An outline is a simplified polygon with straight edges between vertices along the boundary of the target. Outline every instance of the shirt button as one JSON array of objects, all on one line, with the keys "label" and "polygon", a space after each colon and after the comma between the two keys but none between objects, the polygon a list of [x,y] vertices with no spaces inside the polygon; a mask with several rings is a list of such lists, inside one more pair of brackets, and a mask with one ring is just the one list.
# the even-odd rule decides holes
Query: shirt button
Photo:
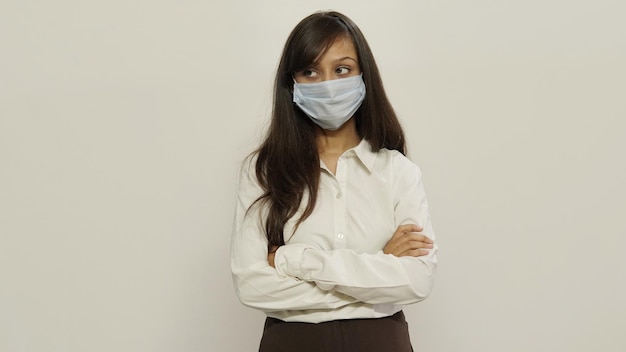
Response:
[{"label": "shirt button", "polygon": [[337,193],[336,196],[337,200],[338,199],[342,197],[342,193]]},{"label": "shirt button", "polygon": [[337,238],[341,240],[342,239],[344,238],[344,234],[342,233],[338,233],[337,236]]}]

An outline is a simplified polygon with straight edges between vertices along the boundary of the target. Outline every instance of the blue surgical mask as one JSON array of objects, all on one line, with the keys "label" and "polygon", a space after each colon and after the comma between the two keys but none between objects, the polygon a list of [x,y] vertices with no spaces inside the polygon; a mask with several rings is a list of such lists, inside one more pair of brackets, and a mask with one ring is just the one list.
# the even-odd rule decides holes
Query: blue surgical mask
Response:
[{"label": "blue surgical mask", "polygon": [[365,97],[366,89],[361,75],[351,77],[331,80],[315,83],[294,83],[293,92],[293,100],[298,106],[311,120],[324,129],[331,130],[335,130],[339,128],[352,117],[362,103]]}]

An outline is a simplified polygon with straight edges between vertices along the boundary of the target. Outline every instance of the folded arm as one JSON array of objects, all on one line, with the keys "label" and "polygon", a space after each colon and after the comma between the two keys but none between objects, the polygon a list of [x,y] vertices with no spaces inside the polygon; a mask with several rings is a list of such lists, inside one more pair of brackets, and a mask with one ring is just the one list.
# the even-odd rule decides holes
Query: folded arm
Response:
[{"label": "folded arm", "polygon": [[231,267],[235,289],[240,300],[243,304],[266,312],[290,310],[321,309],[333,309],[356,302],[356,299],[338,291],[325,289],[312,282],[304,281],[295,277],[279,275],[275,269],[268,264],[267,257],[267,241],[260,220],[260,207],[256,205],[248,211],[249,207],[261,193],[254,174],[252,162],[247,161],[242,169],[231,244]]},{"label": "folded arm", "polygon": [[[283,277],[292,277],[314,283],[320,288],[342,293],[363,302],[371,304],[393,304],[400,305],[413,303],[423,300],[430,294],[433,284],[433,277],[436,266],[437,245],[433,243],[432,248],[415,250],[411,252],[396,252],[397,255],[387,254],[382,250],[377,253],[358,253],[348,249],[324,250],[305,244],[286,244],[277,250],[274,259],[277,273]],[[395,206],[394,210],[396,226],[414,224],[421,228],[420,234],[434,241],[434,233],[431,226],[427,203],[421,179],[421,173],[415,165],[405,160],[398,160],[403,163],[394,182]]]}]

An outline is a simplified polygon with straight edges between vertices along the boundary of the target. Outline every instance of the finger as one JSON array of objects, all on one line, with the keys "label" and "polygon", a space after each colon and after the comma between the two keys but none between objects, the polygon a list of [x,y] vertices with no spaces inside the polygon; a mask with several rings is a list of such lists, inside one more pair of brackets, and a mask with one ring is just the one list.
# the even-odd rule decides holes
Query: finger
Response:
[{"label": "finger", "polygon": [[402,225],[398,226],[398,227],[392,236],[392,238],[398,238],[405,235],[406,234],[410,233],[414,233],[422,231],[422,228],[414,224],[409,224],[405,225]]},{"label": "finger", "polygon": [[428,249],[432,249],[434,244],[421,241],[409,241],[408,243],[407,241],[408,247],[408,248],[413,249],[424,248]]},{"label": "finger", "polygon": [[400,245],[393,250],[392,253],[396,254],[398,256],[403,255],[401,254],[405,253],[422,248],[421,246],[416,246],[409,242],[405,242]]},{"label": "finger", "polygon": [[422,227],[415,224],[404,224],[406,225],[402,225],[398,226],[398,231],[405,232],[420,232],[424,229]]},{"label": "finger", "polygon": [[420,241],[426,243],[432,244],[435,242],[424,234],[412,233],[408,233],[404,236],[409,240],[416,241]]},{"label": "finger", "polygon": [[397,252],[403,253],[401,252],[403,252],[415,250],[422,249],[428,250],[433,248],[433,244],[426,243],[421,241],[407,241],[403,243],[398,247]]},{"label": "finger", "polygon": [[422,249],[415,249],[411,250],[408,250],[401,253],[398,257],[407,256],[417,257],[422,256],[428,255],[428,250]]},{"label": "finger", "polygon": [[432,245],[433,243],[434,242],[427,237],[422,235],[412,233],[410,234],[406,234],[401,237],[398,238],[393,240],[394,245],[400,246],[408,244],[409,245],[415,245],[418,243],[426,245]]},{"label": "finger", "polygon": [[418,244],[415,244],[415,247],[418,248],[433,249],[435,244],[429,243],[418,241]]},{"label": "finger", "polygon": [[398,239],[406,234],[406,231],[404,231],[399,227],[393,234],[391,238],[391,240],[398,240]]},{"label": "finger", "polygon": [[419,249],[411,252],[413,256],[417,257],[422,256],[428,255],[429,253],[429,251],[424,249]]}]

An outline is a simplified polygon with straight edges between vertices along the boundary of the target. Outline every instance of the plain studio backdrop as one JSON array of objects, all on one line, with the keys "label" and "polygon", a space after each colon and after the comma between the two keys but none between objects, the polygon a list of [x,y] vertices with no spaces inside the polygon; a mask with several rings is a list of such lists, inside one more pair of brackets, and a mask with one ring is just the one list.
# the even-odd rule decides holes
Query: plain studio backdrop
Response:
[{"label": "plain studio backdrop", "polygon": [[229,270],[229,247],[239,164],[262,138],[271,108],[271,86],[280,53],[289,32],[304,16],[323,8],[344,12],[360,26],[375,53],[390,98],[406,131],[412,160],[421,166],[441,251],[435,289],[428,300],[406,308],[413,345],[421,352],[496,351],[626,351],[626,203],[626,30],[624,1],[308,1],[68,1],[3,0],[0,4],[0,352],[145,352],[255,351],[265,315],[240,305],[234,293]]}]

